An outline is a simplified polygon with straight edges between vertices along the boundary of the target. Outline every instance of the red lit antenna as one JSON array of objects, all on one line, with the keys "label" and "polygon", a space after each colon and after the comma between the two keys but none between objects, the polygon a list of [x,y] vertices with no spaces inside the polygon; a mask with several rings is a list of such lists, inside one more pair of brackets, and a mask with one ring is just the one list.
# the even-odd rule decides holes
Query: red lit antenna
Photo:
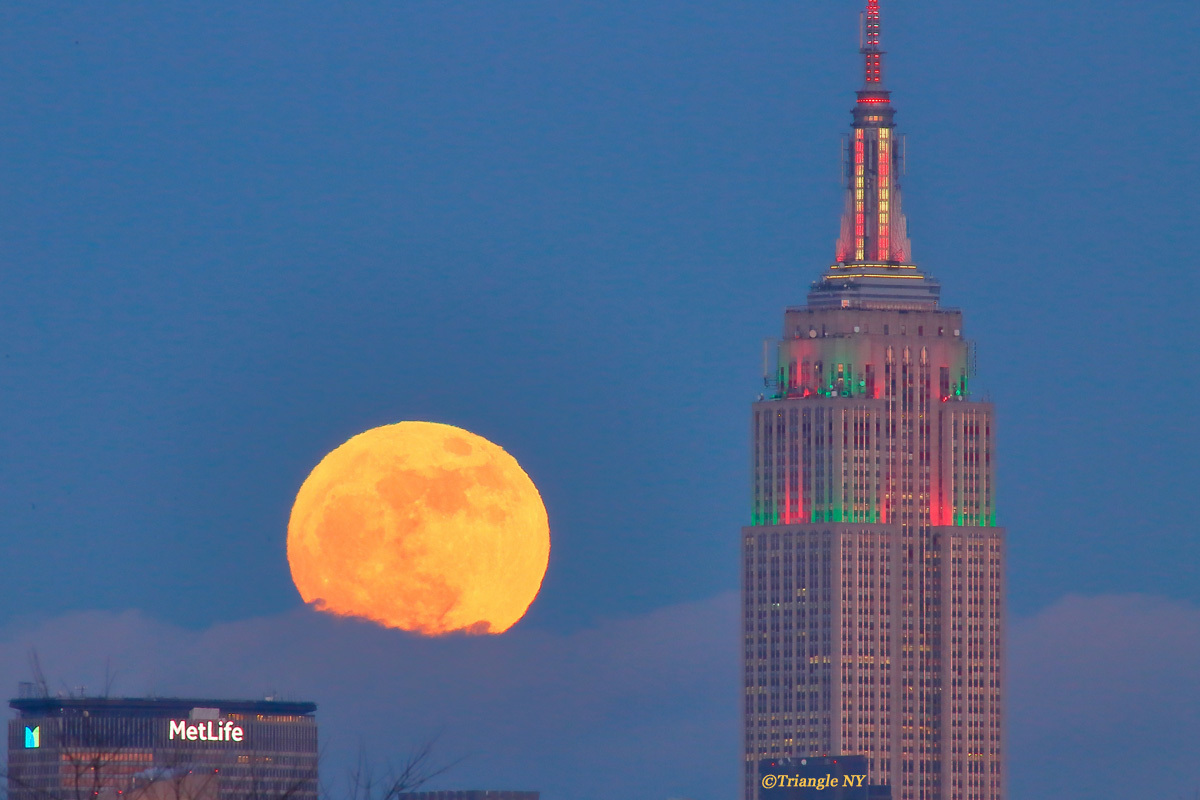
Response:
[{"label": "red lit antenna", "polygon": [[866,88],[878,88],[881,84],[881,57],[883,53],[879,46],[880,26],[879,0],[868,0],[861,38],[863,42],[861,50],[865,57],[865,80]]}]

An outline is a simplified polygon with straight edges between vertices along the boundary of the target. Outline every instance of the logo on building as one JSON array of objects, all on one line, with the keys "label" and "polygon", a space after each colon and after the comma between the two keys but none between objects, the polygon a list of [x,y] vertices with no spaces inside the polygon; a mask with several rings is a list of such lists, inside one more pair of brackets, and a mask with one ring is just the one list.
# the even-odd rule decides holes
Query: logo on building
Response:
[{"label": "logo on building", "polygon": [[32,728],[25,726],[25,749],[40,748],[40,725]]},{"label": "logo on building", "polygon": [[208,720],[196,722],[185,720],[171,720],[169,724],[169,740],[178,739],[190,741],[241,742],[244,737],[244,729],[231,721]]}]

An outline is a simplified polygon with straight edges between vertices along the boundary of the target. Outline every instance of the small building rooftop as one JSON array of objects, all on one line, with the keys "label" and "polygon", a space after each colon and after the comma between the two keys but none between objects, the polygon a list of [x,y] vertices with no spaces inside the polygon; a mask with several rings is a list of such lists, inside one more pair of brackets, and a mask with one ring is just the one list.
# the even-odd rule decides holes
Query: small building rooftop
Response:
[{"label": "small building rooftop", "polygon": [[75,716],[85,713],[96,716],[147,717],[176,717],[188,715],[195,708],[218,709],[224,713],[259,714],[301,716],[314,716],[317,707],[315,702],[267,699],[249,700],[182,698],[76,697],[22,697],[11,699],[8,704],[22,717],[61,716]]}]

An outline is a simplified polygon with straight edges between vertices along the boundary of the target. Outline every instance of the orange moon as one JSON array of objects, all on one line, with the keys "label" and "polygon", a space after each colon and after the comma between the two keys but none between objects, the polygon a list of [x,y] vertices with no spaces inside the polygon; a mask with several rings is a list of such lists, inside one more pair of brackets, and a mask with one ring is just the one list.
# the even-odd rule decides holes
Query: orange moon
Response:
[{"label": "orange moon", "polygon": [[458,632],[501,634],[521,619],[537,594],[547,568],[550,543],[547,513],[537,488],[515,459],[499,446],[466,430],[443,424],[407,421],[372,429],[354,437],[325,456],[300,487],[288,524],[287,554],[293,580],[304,601],[327,613],[370,619],[382,625],[431,636]]}]

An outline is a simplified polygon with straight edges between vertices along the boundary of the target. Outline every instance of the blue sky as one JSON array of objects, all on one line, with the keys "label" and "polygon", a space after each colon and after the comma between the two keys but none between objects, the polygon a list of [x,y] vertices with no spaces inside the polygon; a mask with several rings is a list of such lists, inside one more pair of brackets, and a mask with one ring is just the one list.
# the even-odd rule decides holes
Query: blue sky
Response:
[{"label": "blue sky", "polygon": [[[283,556],[287,515],[298,484],[322,455],[358,431],[405,418],[456,423],[498,442],[518,458],[544,493],[554,535],[549,573],[520,635],[575,641],[593,631],[719,605],[737,586],[737,529],[747,521],[748,405],[758,392],[762,345],[832,257],[840,204],[838,147],[858,80],[856,2],[211,3],[10,4],[0,9],[0,564],[0,647],[44,640],[61,620],[127,618],[201,637],[252,618],[289,620],[302,611]],[[1183,2],[933,2],[883,3],[885,74],[908,145],[905,203],[915,260],[938,277],[978,346],[979,388],[998,405],[1001,521],[1009,530],[1010,609],[1015,627],[1107,607],[1097,597],[1126,598],[1133,619],[1164,602],[1185,618],[1200,605],[1200,543],[1194,509],[1198,462],[1195,232],[1200,159],[1189,138],[1197,120],[1198,6]],[[1165,747],[1177,793],[1200,785],[1200,754]],[[1039,749],[1011,770],[1029,798],[1056,767]],[[1181,686],[1181,735],[1200,738],[1200,696]],[[679,788],[698,798],[731,794],[737,760],[699,788]],[[1175,663],[1195,663],[1197,629],[1181,622]],[[62,652],[62,676],[109,654]],[[696,688],[696,702],[733,707],[735,675],[727,697]],[[349,729],[353,697],[322,705]],[[152,674],[168,692],[169,670],[126,664],[129,674]],[[628,723],[615,716],[598,729],[620,739]],[[527,783],[567,784],[532,767]],[[315,677],[296,676],[296,691],[321,691]],[[249,692],[274,679],[245,673]]]}]

